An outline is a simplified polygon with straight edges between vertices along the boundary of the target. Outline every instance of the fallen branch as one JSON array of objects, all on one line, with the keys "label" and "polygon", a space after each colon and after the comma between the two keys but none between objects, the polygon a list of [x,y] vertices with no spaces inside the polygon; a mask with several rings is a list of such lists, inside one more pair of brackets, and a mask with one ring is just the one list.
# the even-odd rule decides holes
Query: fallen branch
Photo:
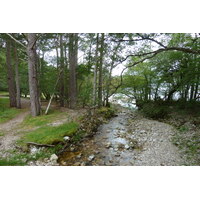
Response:
[{"label": "fallen branch", "polygon": [[55,145],[42,144],[31,142],[27,142],[28,145],[32,145],[40,147],[54,147]]}]

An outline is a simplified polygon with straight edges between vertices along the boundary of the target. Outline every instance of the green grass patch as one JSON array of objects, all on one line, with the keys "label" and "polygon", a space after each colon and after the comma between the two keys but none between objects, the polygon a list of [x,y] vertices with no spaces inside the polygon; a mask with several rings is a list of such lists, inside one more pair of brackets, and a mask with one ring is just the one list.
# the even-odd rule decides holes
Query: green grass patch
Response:
[{"label": "green grass patch", "polygon": [[4,133],[0,131],[0,136],[4,136]]},{"label": "green grass patch", "polygon": [[36,117],[28,116],[26,118],[23,122],[22,125],[23,127],[27,127],[27,126],[32,128],[33,127],[43,126],[56,120],[63,119],[64,116],[68,117],[67,116],[69,115],[65,112],[63,112],[52,110],[50,110],[48,115],[41,115]]},{"label": "green grass patch", "polygon": [[9,96],[9,93],[5,91],[0,91],[0,95],[5,96]]},{"label": "green grass patch", "polygon": [[0,98],[0,123],[2,123],[7,121],[13,118],[18,114],[22,111],[20,109],[12,108],[9,107],[9,99],[7,98]]},{"label": "green grass patch", "polygon": [[71,123],[66,123],[56,127],[51,126],[47,126],[41,127],[35,130],[30,132],[25,135],[20,139],[19,144],[24,145],[26,145],[27,142],[33,142],[41,144],[55,144],[61,142],[63,142],[63,137],[66,136],[71,136],[76,132],[78,128],[78,124],[74,122],[69,122]]},{"label": "green grass patch", "polygon": [[16,159],[11,158],[9,159],[0,159],[0,166],[22,166],[26,165],[26,163],[20,160],[16,160]]}]

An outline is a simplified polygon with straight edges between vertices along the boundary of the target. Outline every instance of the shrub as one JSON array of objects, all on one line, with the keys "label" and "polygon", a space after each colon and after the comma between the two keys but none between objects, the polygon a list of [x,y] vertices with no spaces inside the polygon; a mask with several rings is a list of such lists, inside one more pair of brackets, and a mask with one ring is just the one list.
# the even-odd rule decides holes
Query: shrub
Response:
[{"label": "shrub", "polygon": [[168,110],[166,106],[159,104],[155,102],[150,102],[145,104],[144,104],[142,109],[142,113],[143,112],[145,116],[155,119],[162,119],[168,116]]}]

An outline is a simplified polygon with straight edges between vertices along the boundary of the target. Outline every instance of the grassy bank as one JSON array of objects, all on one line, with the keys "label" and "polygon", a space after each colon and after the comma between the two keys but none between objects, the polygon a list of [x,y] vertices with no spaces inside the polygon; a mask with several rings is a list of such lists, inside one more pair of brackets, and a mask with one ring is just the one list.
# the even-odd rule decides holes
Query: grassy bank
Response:
[{"label": "grassy bank", "polygon": [[22,111],[20,109],[12,108],[9,107],[9,99],[7,98],[0,98],[0,123],[2,123],[7,121],[13,118],[18,114]]}]

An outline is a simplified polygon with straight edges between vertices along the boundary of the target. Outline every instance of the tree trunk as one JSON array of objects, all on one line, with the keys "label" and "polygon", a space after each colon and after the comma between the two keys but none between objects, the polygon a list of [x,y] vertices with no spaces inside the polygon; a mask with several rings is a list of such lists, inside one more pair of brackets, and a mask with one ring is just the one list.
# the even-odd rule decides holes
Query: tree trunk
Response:
[{"label": "tree trunk", "polygon": [[27,49],[28,59],[28,63],[29,81],[29,88],[30,96],[31,108],[31,112],[32,116],[36,116],[40,115],[41,111],[40,103],[39,98],[39,91],[37,77],[37,62],[36,45],[36,34],[34,33],[29,33],[28,36],[28,44]]},{"label": "tree trunk", "polygon": [[77,103],[77,86],[76,73],[77,63],[78,45],[78,34],[74,33],[70,33],[69,36],[69,108],[75,108]]},{"label": "tree trunk", "polygon": [[8,87],[10,102],[10,107],[15,107],[17,106],[16,97],[16,88],[14,76],[14,71],[13,67],[11,63],[11,43],[10,39],[7,39],[6,42],[6,63],[7,67],[8,81]]},{"label": "tree trunk", "polygon": [[96,96],[97,86],[97,75],[98,63],[99,59],[98,61],[98,55],[99,41],[99,33],[97,33],[96,44],[95,59],[96,63],[94,69],[94,73],[93,88],[93,103],[94,107],[96,104],[96,100],[97,94]]},{"label": "tree trunk", "polygon": [[60,106],[63,107],[64,107],[64,59],[63,44],[63,38],[61,33],[60,36],[60,69],[61,73],[60,80]]},{"label": "tree trunk", "polygon": [[99,67],[99,78],[98,93],[98,107],[101,107],[102,105],[102,100],[103,84],[103,59],[104,43],[104,33],[102,33],[101,38],[101,45],[100,52]]},{"label": "tree trunk", "polygon": [[20,109],[21,107],[21,103],[20,92],[20,88],[19,73],[19,62],[17,52],[16,43],[14,44],[14,48],[15,64],[15,73],[16,89],[16,105],[17,103],[16,107]]}]

